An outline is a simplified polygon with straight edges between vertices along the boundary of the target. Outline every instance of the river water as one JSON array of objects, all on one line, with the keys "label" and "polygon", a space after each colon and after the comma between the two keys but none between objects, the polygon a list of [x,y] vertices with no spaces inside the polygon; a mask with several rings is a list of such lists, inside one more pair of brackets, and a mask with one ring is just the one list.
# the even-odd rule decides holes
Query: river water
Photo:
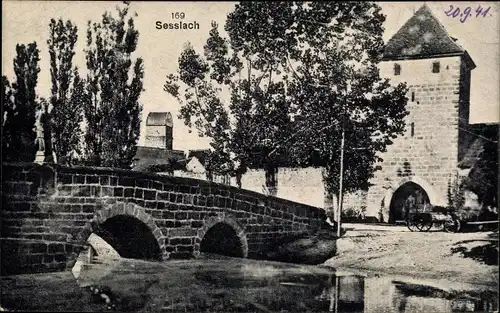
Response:
[{"label": "river water", "polygon": [[478,287],[465,291],[413,283],[388,276],[374,276],[356,275],[321,266],[309,266],[243,259],[221,257],[212,255],[204,255],[196,260],[153,262],[125,259],[113,261],[99,260],[94,264],[84,266],[75,278],[71,272],[33,275],[20,275],[1,278],[2,295],[1,302],[3,310],[30,311],[79,311],[96,312],[100,311],[169,312],[473,312],[492,312],[498,309],[498,293]]}]

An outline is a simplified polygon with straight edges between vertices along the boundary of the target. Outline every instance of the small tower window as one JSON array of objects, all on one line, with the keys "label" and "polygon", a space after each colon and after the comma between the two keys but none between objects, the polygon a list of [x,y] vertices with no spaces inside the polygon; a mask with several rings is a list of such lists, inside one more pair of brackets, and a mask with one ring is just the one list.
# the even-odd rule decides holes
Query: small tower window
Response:
[{"label": "small tower window", "polygon": [[440,71],[440,63],[438,60],[437,62],[433,62],[432,71],[432,73],[439,73]]},{"label": "small tower window", "polygon": [[401,71],[401,67],[400,64],[395,63],[394,66],[394,75],[400,75]]},{"label": "small tower window", "polygon": [[414,102],[415,100],[415,92],[412,92],[411,95],[411,101]]},{"label": "small tower window", "polygon": [[415,127],[415,123],[413,121],[410,125],[411,138],[412,137],[414,137],[415,132],[414,125]]}]

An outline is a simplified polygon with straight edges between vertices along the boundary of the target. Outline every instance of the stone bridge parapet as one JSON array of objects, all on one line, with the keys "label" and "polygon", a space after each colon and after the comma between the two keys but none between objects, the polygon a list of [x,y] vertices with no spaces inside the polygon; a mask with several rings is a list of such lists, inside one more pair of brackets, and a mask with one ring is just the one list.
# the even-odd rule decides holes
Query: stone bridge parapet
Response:
[{"label": "stone bridge parapet", "polygon": [[[319,229],[326,218],[324,210],[318,208],[260,194],[255,192],[201,180],[116,169],[88,167],[67,167],[51,164],[40,165],[32,163],[11,163],[2,165],[2,200],[1,219],[2,275],[25,273],[58,271],[70,269],[91,233],[99,231],[105,224],[117,217],[127,217],[139,222],[142,226],[126,233],[125,219],[108,227],[107,231],[116,233],[120,226],[136,247],[148,238],[155,240],[158,250],[154,257],[163,260],[195,257],[199,255],[203,237],[211,227],[219,223],[228,225],[240,240],[242,257],[251,257],[264,254],[285,238],[313,233]],[[141,233],[145,234],[145,238],[131,238]]]}]

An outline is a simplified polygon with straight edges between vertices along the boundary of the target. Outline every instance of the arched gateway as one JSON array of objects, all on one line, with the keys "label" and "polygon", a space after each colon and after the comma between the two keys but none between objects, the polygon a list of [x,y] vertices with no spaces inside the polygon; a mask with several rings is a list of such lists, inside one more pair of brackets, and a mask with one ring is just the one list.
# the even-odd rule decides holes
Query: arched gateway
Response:
[{"label": "arched gateway", "polygon": [[434,205],[443,205],[443,200],[435,190],[433,186],[426,181],[416,176],[406,177],[399,181],[386,191],[384,199],[384,208],[389,217],[389,223],[400,223],[404,222],[407,215],[409,213],[413,210],[423,210],[425,206]]},{"label": "arched gateway", "polygon": [[389,214],[389,223],[403,223],[406,219],[408,215],[415,211],[421,211],[427,206],[429,206],[430,202],[429,198],[425,190],[419,185],[415,183],[411,182],[407,182],[402,185],[395,191],[393,195],[390,203]]}]

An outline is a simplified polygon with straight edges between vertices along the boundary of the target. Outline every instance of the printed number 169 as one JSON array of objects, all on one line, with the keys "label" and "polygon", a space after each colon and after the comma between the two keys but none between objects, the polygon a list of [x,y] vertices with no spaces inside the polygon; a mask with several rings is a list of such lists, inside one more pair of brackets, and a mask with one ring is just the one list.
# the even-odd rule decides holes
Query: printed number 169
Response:
[{"label": "printed number 169", "polygon": [[176,13],[171,13],[173,19],[184,19],[185,17],[185,13],[183,12],[174,12]]}]

